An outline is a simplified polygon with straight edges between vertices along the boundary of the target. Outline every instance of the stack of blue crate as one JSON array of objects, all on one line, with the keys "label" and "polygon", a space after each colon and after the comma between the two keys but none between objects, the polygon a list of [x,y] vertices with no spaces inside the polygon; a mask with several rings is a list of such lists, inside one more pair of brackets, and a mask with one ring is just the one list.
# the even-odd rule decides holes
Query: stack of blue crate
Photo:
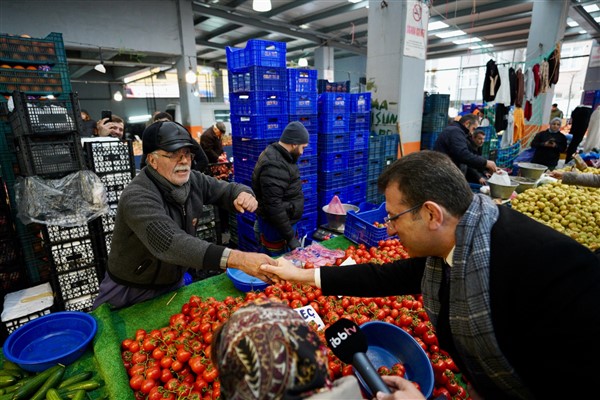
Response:
[{"label": "stack of blue crate", "polygon": [[298,161],[305,200],[303,217],[297,224],[297,230],[300,238],[306,236],[305,245],[311,241],[312,235],[317,227],[317,152],[318,146],[317,135],[318,131],[317,102],[317,70],[295,69],[289,68],[288,73],[288,103],[289,121],[299,121],[305,126],[310,135],[309,145],[305,150],[303,155]]},{"label": "stack of blue crate", "polygon": [[318,201],[317,206],[319,215],[318,219],[320,224],[326,223],[326,216],[322,210],[323,206],[328,204],[335,195],[339,197],[342,203],[350,203],[349,166],[350,132],[350,93],[341,93],[327,92],[319,94],[318,99],[318,169],[319,173],[318,180]]},{"label": "stack of blue crate", "polygon": [[432,149],[439,134],[448,124],[448,114],[450,98],[450,94],[430,94],[425,91],[424,98],[421,137],[421,149]]},{"label": "stack of blue crate", "polygon": [[[252,172],[260,154],[270,143],[277,141],[288,122],[288,105],[286,55],[286,44],[282,42],[274,42],[262,40],[249,40],[245,48],[226,47],[231,108],[232,142],[232,151],[234,159],[234,181],[252,186]],[[237,215],[238,248],[248,251],[259,251],[260,247],[254,233],[255,216],[252,212]]]},{"label": "stack of blue crate", "polygon": [[368,156],[366,200],[370,203],[377,204],[382,203],[385,199],[382,193],[380,193],[377,187],[377,181],[379,176],[384,169],[398,158],[399,134],[392,133],[384,135],[374,135],[369,138],[369,145]]},{"label": "stack of blue crate", "polygon": [[366,200],[369,151],[369,140],[371,121],[371,92],[363,92],[350,94],[350,124],[349,173],[349,181],[352,185],[349,195],[349,203],[357,205]]}]

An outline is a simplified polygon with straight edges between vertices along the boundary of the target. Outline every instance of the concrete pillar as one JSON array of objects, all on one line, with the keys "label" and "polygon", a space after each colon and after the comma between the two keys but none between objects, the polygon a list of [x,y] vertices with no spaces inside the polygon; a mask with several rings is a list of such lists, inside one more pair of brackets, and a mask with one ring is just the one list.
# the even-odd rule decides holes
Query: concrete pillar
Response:
[{"label": "concrete pillar", "polygon": [[195,41],[195,37],[189,33],[194,32],[192,6],[190,0],[178,0],[177,4],[179,23],[179,37],[181,44],[181,56],[176,63],[176,67],[178,75],[180,98],[181,123],[188,128],[194,138],[198,138],[202,131],[200,112],[200,98],[193,95],[193,91],[194,85],[186,83],[185,75],[189,70],[191,64],[192,71],[197,72],[197,65]]},{"label": "concrete pillar", "polygon": [[424,89],[427,28],[429,17],[429,8],[424,2],[410,0],[382,2],[378,0],[369,0],[368,29],[367,88],[372,94],[372,123],[371,130],[376,133],[401,133],[404,154],[420,150],[421,125],[423,108],[423,93]]},{"label": "concrete pillar", "polygon": [[325,79],[329,81],[334,81],[334,49],[328,46],[322,46],[315,49],[314,62],[314,66],[318,72],[318,79]]},{"label": "concrete pillar", "polygon": [[[527,46],[525,69],[539,63],[552,52],[557,43],[561,42],[564,36],[569,6],[569,2],[563,1],[535,1],[533,4],[532,17]],[[534,133],[540,130],[542,126],[548,124],[554,92],[554,85],[552,85],[548,91],[535,97],[532,104],[533,108],[532,118],[529,121],[525,120],[526,128],[526,134]],[[559,76],[560,79],[564,78]]]}]

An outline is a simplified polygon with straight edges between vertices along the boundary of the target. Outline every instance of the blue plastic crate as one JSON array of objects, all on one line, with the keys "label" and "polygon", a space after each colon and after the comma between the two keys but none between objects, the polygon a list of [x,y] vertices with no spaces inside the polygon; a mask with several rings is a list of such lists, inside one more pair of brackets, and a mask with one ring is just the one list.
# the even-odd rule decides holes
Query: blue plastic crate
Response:
[{"label": "blue plastic crate", "polygon": [[371,92],[363,92],[361,93],[355,93],[351,94],[351,103],[350,112],[355,113],[367,113],[371,111]]},{"label": "blue plastic crate", "polygon": [[357,213],[351,210],[347,214],[344,233],[345,236],[352,241],[359,244],[364,244],[369,247],[373,246],[377,247],[380,240],[384,240],[391,238],[387,233],[387,227],[379,228],[373,225],[376,222],[383,223],[387,213],[385,209],[385,203],[382,203],[379,208],[368,211]]},{"label": "blue plastic crate", "polygon": [[288,92],[312,92],[317,93],[317,70],[303,69],[296,69],[288,68]]},{"label": "blue plastic crate", "polygon": [[348,193],[349,203],[357,205],[366,201],[367,182],[362,182],[360,183],[355,183],[351,185],[348,189]]},{"label": "blue plastic crate", "polygon": [[370,113],[369,112],[365,113],[351,113],[349,120],[349,128],[351,132],[360,131],[369,131],[371,123],[370,117]]},{"label": "blue plastic crate", "polygon": [[316,92],[289,92],[289,103],[288,110],[289,114],[303,114],[308,115],[313,114],[317,114],[318,109],[317,106],[317,96],[318,96]]},{"label": "blue plastic crate", "polygon": [[319,174],[318,184],[318,188],[326,190],[334,189],[340,187],[348,186],[348,182],[349,170],[347,169],[345,170],[333,171],[325,173]]},{"label": "blue plastic crate", "polygon": [[286,92],[286,69],[284,68],[254,66],[241,69],[238,72],[229,72],[229,88],[231,93],[258,91],[265,91]]},{"label": "blue plastic crate", "polygon": [[227,66],[229,70],[234,72],[246,67],[255,66],[286,68],[286,43],[253,39],[248,41],[245,48],[237,48],[229,46],[226,47]]},{"label": "blue plastic crate", "polygon": [[367,181],[367,194],[366,198],[368,202],[372,203],[379,204],[385,201],[385,196],[379,192],[378,186],[377,182],[379,181],[376,179],[371,179]]},{"label": "blue plastic crate", "polygon": [[359,165],[361,166],[350,167],[349,170],[348,181],[353,184],[359,183],[368,181],[367,180],[368,172],[368,166],[366,165]]},{"label": "blue plastic crate", "polygon": [[318,135],[318,150],[319,154],[327,154],[350,150],[349,149],[349,134],[345,132],[341,133],[329,134],[324,134]]},{"label": "blue plastic crate", "polygon": [[448,113],[450,98],[450,94],[430,94],[426,92],[424,96],[423,110],[423,114],[440,114],[447,115]]},{"label": "blue plastic crate", "polygon": [[339,152],[327,154],[320,154],[318,161],[318,168],[319,172],[328,171],[337,171],[344,170],[348,169],[348,151],[342,151],[344,152]]},{"label": "blue plastic crate", "polygon": [[398,157],[399,134],[391,134],[383,136],[384,140],[383,154],[383,157]]},{"label": "blue plastic crate", "polygon": [[246,158],[242,158],[238,157],[239,158],[234,158],[234,175],[237,181],[241,183],[238,179],[241,179],[246,182],[252,182],[252,174],[257,161]]},{"label": "blue plastic crate", "polygon": [[333,92],[338,92],[350,93],[350,81],[331,82],[325,79],[317,79],[317,87],[318,93]]},{"label": "blue plastic crate", "polygon": [[239,116],[231,115],[232,131],[232,137],[239,137],[253,139],[279,139],[284,129],[288,123],[288,115],[268,116]]},{"label": "blue plastic crate", "polygon": [[317,219],[317,214],[316,210],[311,212],[306,212],[306,209],[304,213],[298,224],[297,222],[296,228],[298,232],[300,237],[304,236],[304,234],[312,233],[316,229]]},{"label": "blue plastic crate", "polygon": [[330,203],[334,196],[338,196],[342,203],[348,203],[349,198],[348,195],[348,185],[343,187],[336,188],[330,189],[318,189],[318,203],[317,205],[318,211],[321,211],[323,206],[327,205]]},{"label": "blue plastic crate", "polygon": [[428,114],[423,116],[422,121],[422,130],[425,131],[430,131],[430,132],[443,130],[448,124],[448,118],[447,114]]},{"label": "blue plastic crate", "polygon": [[439,132],[422,132],[421,135],[421,142],[420,149],[423,150],[425,149],[432,150],[439,135]]},{"label": "blue plastic crate", "polygon": [[277,141],[277,139],[251,139],[236,137],[232,137],[232,149],[234,160],[239,158],[243,158],[253,160],[256,162],[264,149],[270,144]]},{"label": "blue plastic crate", "polygon": [[310,143],[313,143],[312,136],[318,134],[318,119],[317,114],[307,115],[299,115],[289,114],[289,120],[290,122],[294,121],[298,121],[302,123],[305,127],[311,136]]},{"label": "blue plastic crate", "polygon": [[309,142],[307,147],[305,147],[302,157],[316,156],[317,155],[318,143],[318,137],[317,133],[313,134],[309,132]]},{"label": "blue plastic crate", "polygon": [[315,190],[315,194],[311,197],[306,197],[305,195],[304,204],[304,211],[305,213],[312,212],[316,212],[317,210],[317,199],[318,201],[317,195],[316,188]]},{"label": "blue plastic crate", "polygon": [[368,164],[369,155],[367,150],[355,150],[353,151],[349,151],[348,156],[348,162],[349,168],[352,168],[360,166],[367,166]]},{"label": "blue plastic crate", "polygon": [[297,163],[300,171],[300,175],[303,176],[308,175],[312,175],[317,173],[317,156],[307,156],[303,155],[303,156],[299,158]]},{"label": "blue plastic crate", "polygon": [[341,113],[335,114],[321,113],[323,114],[319,114],[319,128],[318,130],[319,134],[327,134],[344,133],[349,132],[349,115]]},{"label": "blue plastic crate", "polygon": [[378,158],[383,155],[384,141],[384,136],[382,135],[374,135],[369,137],[369,157],[372,158]]},{"label": "blue plastic crate", "polygon": [[317,194],[317,186],[318,178],[316,173],[308,175],[301,175],[300,179],[302,184],[302,189],[304,194],[305,202],[306,203],[308,199],[316,198]]},{"label": "blue plastic crate", "polygon": [[368,163],[368,177],[367,175],[368,180],[377,179],[383,170],[384,164],[382,160],[378,158],[370,158],[369,156]]},{"label": "blue plastic crate", "polygon": [[321,113],[333,114],[336,113],[342,113],[346,114],[349,113],[350,107],[350,94],[346,93],[322,93],[318,95],[318,112]]},{"label": "blue plastic crate", "polygon": [[287,101],[288,99],[287,92],[249,92],[245,93],[231,93],[230,95],[231,115],[280,115],[287,114]]},{"label": "blue plastic crate", "polygon": [[359,150],[368,149],[369,145],[369,131],[356,131],[354,132],[350,132],[350,140],[349,142],[350,146],[350,150]]}]

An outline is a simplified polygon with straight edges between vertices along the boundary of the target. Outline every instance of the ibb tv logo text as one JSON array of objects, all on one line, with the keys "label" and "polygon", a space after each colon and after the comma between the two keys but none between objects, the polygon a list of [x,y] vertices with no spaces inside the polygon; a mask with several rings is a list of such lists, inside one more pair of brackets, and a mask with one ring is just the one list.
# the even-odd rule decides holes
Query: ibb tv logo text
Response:
[{"label": "ibb tv logo text", "polygon": [[357,326],[354,326],[350,328],[346,328],[341,332],[337,332],[337,338],[336,336],[332,336],[329,340],[330,343],[332,348],[336,348],[338,346],[352,334],[357,332]]}]

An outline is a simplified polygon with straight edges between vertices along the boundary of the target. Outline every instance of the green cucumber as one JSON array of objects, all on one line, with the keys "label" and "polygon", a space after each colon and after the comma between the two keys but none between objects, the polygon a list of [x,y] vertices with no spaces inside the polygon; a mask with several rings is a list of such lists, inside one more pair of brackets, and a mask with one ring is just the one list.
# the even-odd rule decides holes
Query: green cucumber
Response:
[{"label": "green cucumber", "polygon": [[66,379],[58,385],[58,389],[60,389],[83,381],[88,380],[91,378],[92,374],[91,372],[83,372],[72,376]]},{"label": "green cucumber", "polygon": [[44,371],[39,373],[31,378],[22,386],[13,393],[12,400],[17,400],[30,399],[30,396],[43,386],[46,381],[54,374],[61,370],[64,372],[64,367],[60,365],[56,365],[47,369]]},{"label": "green cucumber", "polygon": [[55,388],[61,381],[65,371],[65,367],[60,365],[60,368],[53,372],[47,379],[44,383],[34,394],[31,398],[31,400],[44,400],[49,389]]},{"label": "green cucumber", "polygon": [[56,389],[52,388],[51,388],[46,392],[45,399],[48,400],[63,400]]}]

